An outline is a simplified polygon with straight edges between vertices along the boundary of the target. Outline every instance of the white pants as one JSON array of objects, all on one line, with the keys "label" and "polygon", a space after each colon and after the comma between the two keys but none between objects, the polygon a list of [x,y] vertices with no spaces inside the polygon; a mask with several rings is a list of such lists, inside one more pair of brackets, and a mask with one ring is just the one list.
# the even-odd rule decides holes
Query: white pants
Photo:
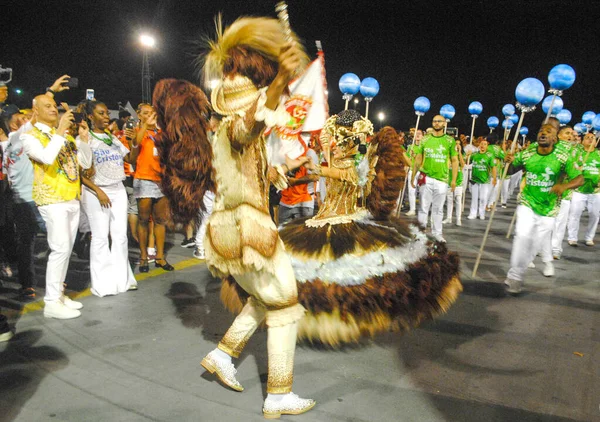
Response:
[{"label": "white pants", "polygon": [[510,177],[509,188],[509,193],[508,191],[509,198],[513,193],[516,187],[518,189],[522,178],[523,172],[524,171],[520,170],[514,174]]},{"label": "white pants", "polygon": [[585,235],[585,241],[593,241],[597,228],[600,217],[600,194],[583,194],[578,192],[574,192],[571,201],[571,207],[568,220],[568,241],[577,241],[581,214],[587,208],[589,217],[587,229]]},{"label": "white pants", "polygon": [[563,251],[562,245],[564,238],[571,205],[571,200],[561,200],[560,210],[558,215],[555,220],[555,224],[554,229],[552,235],[552,251],[554,255],[560,255]]},{"label": "white pants", "polygon": [[195,241],[196,247],[204,249],[204,239],[206,235],[207,226],[208,220],[211,214],[212,214],[215,195],[213,192],[207,191],[203,198],[203,203],[206,211],[199,210],[199,216],[201,220],[201,224],[196,233]]},{"label": "white pants", "polygon": [[[102,208],[96,195],[88,187],[83,187],[82,198],[82,205],[88,218],[92,234],[90,249],[91,292],[95,295],[101,297],[108,295],[115,295],[126,291],[137,284],[130,265],[128,259],[127,219],[128,199],[124,185],[120,182],[112,185],[100,187],[111,201],[111,206],[107,208]],[[109,234],[112,242],[109,247]]]},{"label": "white pants", "polygon": [[523,205],[518,205],[516,212],[515,236],[513,242],[511,257],[511,267],[507,275],[508,278],[515,280],[523,281],[525,272],[529,264],[534,258],[539,246],[543,263],[551,262],[553,260],[551,248],[551,235],[556,218],[538,215],[531,209]]},{"label": "white pants", "polygon": [[488,183],[486,184],[473,183],[471,186],[471,192],[472,196],[469,217],[475,217],[478,215],[481,217],[485,217],[485,210],[487,202],[489,197],[489,193],[492,189],[492,185]]},{"label": "white pants", "polygon": [[450,189],[448,189],[446,196],[447,215],[447,219],[451,221],[453,214],[454,202],[456,205],[456,216],[457,216],[456,220],[459,221],[461,220],[462,212],[462,204],[463,186],[457,186],[454,192]]},{"label": "white pants", "polygon": [[497,182],[495,186],[490,185],[490,189],[488,193],[488,196],[487,205],[491,207],[494,202],[495,202],[498,195],[498,191],[500,187],[500,177],[498,177]]},{"label": "white pants", "polygon": [[65,280],[68,268],[70,257],[76,236],[79,223],[80,211],[80,204],[78,200],[73,200],[65,202],[41,206],[38,208],[41,215],[45,222],[47,230],[47,240],[51,252],[48,258],[46,273],[46,293],[44,299],[45,302],[53,302],[59,300],[63,294],[64,287],[63,284]]},{"label": "white pants", "polygon": [[[417,189],[412,187],[411,181],[412,179],[412,169],[408,171],[407,181],[408,185],[407,185],[409,204],[409,211],[413,211],[412,212],[416,211],[416,197]],[[415,180],[419,180],[418,179],[420,173],[418,170],[415,177]]]},{"label": "white pants", "polygon": [[418,223],[424,227],[428,226],[427,225],[428,216],[430,208],[432,215],[432,235],[435,237],[442,237],[443,208],[446,197],[446,193],[449,188],[447,183],[435,179],[427,175],[425,184],[420,186],[419,192],[420,196],[420,207],[418,215]]}]

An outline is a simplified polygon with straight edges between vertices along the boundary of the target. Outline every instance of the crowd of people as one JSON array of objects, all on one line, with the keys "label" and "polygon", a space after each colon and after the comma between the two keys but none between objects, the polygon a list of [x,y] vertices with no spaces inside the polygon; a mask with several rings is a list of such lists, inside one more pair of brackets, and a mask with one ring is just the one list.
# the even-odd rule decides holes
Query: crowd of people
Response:
[{"label": "crowd of people", "polygon": [[[314,272],[329,265],[334,268],[351,254],[346,249],[362,232],[361,253],[384,253],[394,257],[421,248],[424,255],[414,256],[412,264],[424,265],[435,256],[458,269],[458,262],[444,248],[443,225],[454,224],[462,228],[466,196],[471,192],[467,220],[485,220],[495,206],[506,208],[510,197],[518,190],[515,236],[505,285],[508,293],[521,293],[527,269],[539,253],[547,277],[556,275],[552,261],[560,259],[566,232],[568,246],[577,247],[581,215],[586,208],[589,214],[584,243],[592,248],[600,216],[600,158],[594,133],[582,136],[553,118],[544,121],[534,142],[524,140],[512,146],[507,134],[492,133],[475,139],[447,134],[447,119],[437,114],[426,131],[411,129],[407,135],[388,126],[373,134],[372,124],[355,111],[346,110],[328,121],[329,136],[336,141],[325,148],[320,133],[303,133],[304,155],[276,166],[266,165],[265,150],[235,145],[254,142],[276,112],[280,98],[302,60],[302,51],[290,45],[283,47],[266,89],[260,94],[254,82],[237,75],[226,81],[245,87],[256,103],[255,121],[237,122],[244,114],[237,110],[226,117],[227,109],[214,102],[206,133],[211,140],[215,181],[207,182],[195,214],[177,229],[172,223],[173,197],[166,194],[164,147],[174,138],[190,136],[195,128],[186,126],[174,135],[164,110],[147,103],[138,104],[135,118],[124,108],[114,120],[106,104],[94,99],[83,101],[74,108],[56,102],[68,87],[68,74],[57,79],[44,93],[36,96],[29,111],[7,103],[6,90],[0,87],[1,117],[0,265],[4,279],[16,275],[23,301],[36,298],[35,260],[45,258],[34,253],[36,241],[47,244],[44,305],[45,318],[70,319],[80,316],[84,305],[65,294],[67,270],[73,251],[88,250],[91,293],[100,298],[138,289],[134,271],[148,273],[151,264],[167,272],[175,269],[167,260],[166,240],[169,229],[184,232],[183,248],[194,247],[193,257],[209,260],[211,272],[239,285],[251,297],[217,347],[201,363],[231,389],[242,391],[231,359],[237,357],[258,325],[265,319],[269,330],[269,378],[264,414],[271,416],[309,410],[315,402],[290,393],[296,334],[323,339],[323,333],[307,331],[301,320],[307,311],[310,319],[320,310],[311,308],[309,300],[299,304],[296,280],[311,253],[322,261]],[[376,221],[363,210],[376,176],[377,154],[382,155],[391,181],[400,174],[404,186],[395,201],[394,215],[404,212],[407,217],[416,216],[420,229],[386,216]],[[459,278],[449,273],[440,289],[452,304],[461,288]],[[406,285],[405,262],[390,270],[390,285]],[[326,294],[314,273],[300,294],[309,295],[311,287]],[[13,336],[5,317],[0,316],[0,342]],[[315,246],[298,241],[297,231],[314,238]],[[131,260],[130,247],[139,247],[139,262]],[[343,296],[349,287],[344,279],[335,293]],[[393,328],[391,324],[368,328],[372,332]],[[376,283],[368,275],[359,281],[366,286]],[[220,143],[233,146],[226,154],[217,148]],[[375,289],[373,303],[377,302],[385,289]],[[368,152],[367,144],[373,143],[382,151]],[[348,316],[335,321],[347,329]],[[418,231],[430,226],[429,240]],[[335,252],[336,242],[344,243],[344,252]],[[360,274],[360,258],[350,279]],[[165,82],[156,89],[177,89]],[[328,338],[334,346],[346,340]],[[323,227],[336,227],[324,236]],[[395,156],[384,155],[393,146]],[[362,308],[352,318],[361,318]],[[427,311],[430,317],[441,309]],[[344,235],[349,226],[355,232]]]}]

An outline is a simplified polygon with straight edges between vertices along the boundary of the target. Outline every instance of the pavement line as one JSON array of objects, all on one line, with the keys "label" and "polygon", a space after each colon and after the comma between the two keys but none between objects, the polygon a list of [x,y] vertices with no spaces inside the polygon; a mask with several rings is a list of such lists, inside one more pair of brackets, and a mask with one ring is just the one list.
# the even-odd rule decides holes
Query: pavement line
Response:
[{"label": "pavement line", "polygon": [[[172,265],[176,270],[180,270],[194,266],[205,262],[204,260],[200,260],[196,258],[191,258]],[[44,308],[43,299],[42,300],[24,305],[20,313],[23,315],[32,312],[41,310]],[[147,273],[137,274],[136,279],[138,282],[167,273],[167,272],[160,268],[157,268]],[[77,299],[87,297],[92,295],[90,287],[86,290],[69,294],[70,299]]]}]

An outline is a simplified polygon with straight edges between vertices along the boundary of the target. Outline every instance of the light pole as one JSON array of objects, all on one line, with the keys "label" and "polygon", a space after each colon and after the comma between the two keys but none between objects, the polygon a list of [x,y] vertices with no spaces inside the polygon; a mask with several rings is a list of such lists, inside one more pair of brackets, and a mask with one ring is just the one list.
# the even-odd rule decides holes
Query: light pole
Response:
[{"label": "light pole", "polygon": [[155,39],[151,36],[147,34],[142,34],[140,37],[140,42],[143,49],[142,79],[142,102],[147,103],[151,103],[151,78],[149,56],[149,50],[153,48],[156,44]]},{"label": "light pole", "polygon": [[357,110],[359,102],[359,99],[358,98],[354,98],[353,102],[354,104],[354,109]]},{"label": "light pole", "polygon": [[383,112],[379,112],[377,117],[378,117],[379,122],[380,126],[380,130],[382,128],[383,122],[385,118],[385,114]]}]

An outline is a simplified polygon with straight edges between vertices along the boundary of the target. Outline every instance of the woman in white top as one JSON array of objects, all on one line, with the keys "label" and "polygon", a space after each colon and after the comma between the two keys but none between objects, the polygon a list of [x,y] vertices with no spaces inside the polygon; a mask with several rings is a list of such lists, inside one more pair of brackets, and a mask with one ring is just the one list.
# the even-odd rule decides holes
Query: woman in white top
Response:
[{"label": "woman in white top", "polygon": [[[129,150],[114,136],[108,131],[109,119],[109,112],[105,104],[95,101],[85,103],[85,117],[90,126],[89,145],[93,153],[93,169],[89,178],[83,177],[82,206],[89,220],[92,234],[90,249],[91,290],[94,295],[101,297],[137,289],[137,284],[128,260],[127,221],[127,211],[128,203],[126,191],[122,182],[125,178],[123,162],[128,159]],[[111,241],[109,246],[109,234]]]}]

